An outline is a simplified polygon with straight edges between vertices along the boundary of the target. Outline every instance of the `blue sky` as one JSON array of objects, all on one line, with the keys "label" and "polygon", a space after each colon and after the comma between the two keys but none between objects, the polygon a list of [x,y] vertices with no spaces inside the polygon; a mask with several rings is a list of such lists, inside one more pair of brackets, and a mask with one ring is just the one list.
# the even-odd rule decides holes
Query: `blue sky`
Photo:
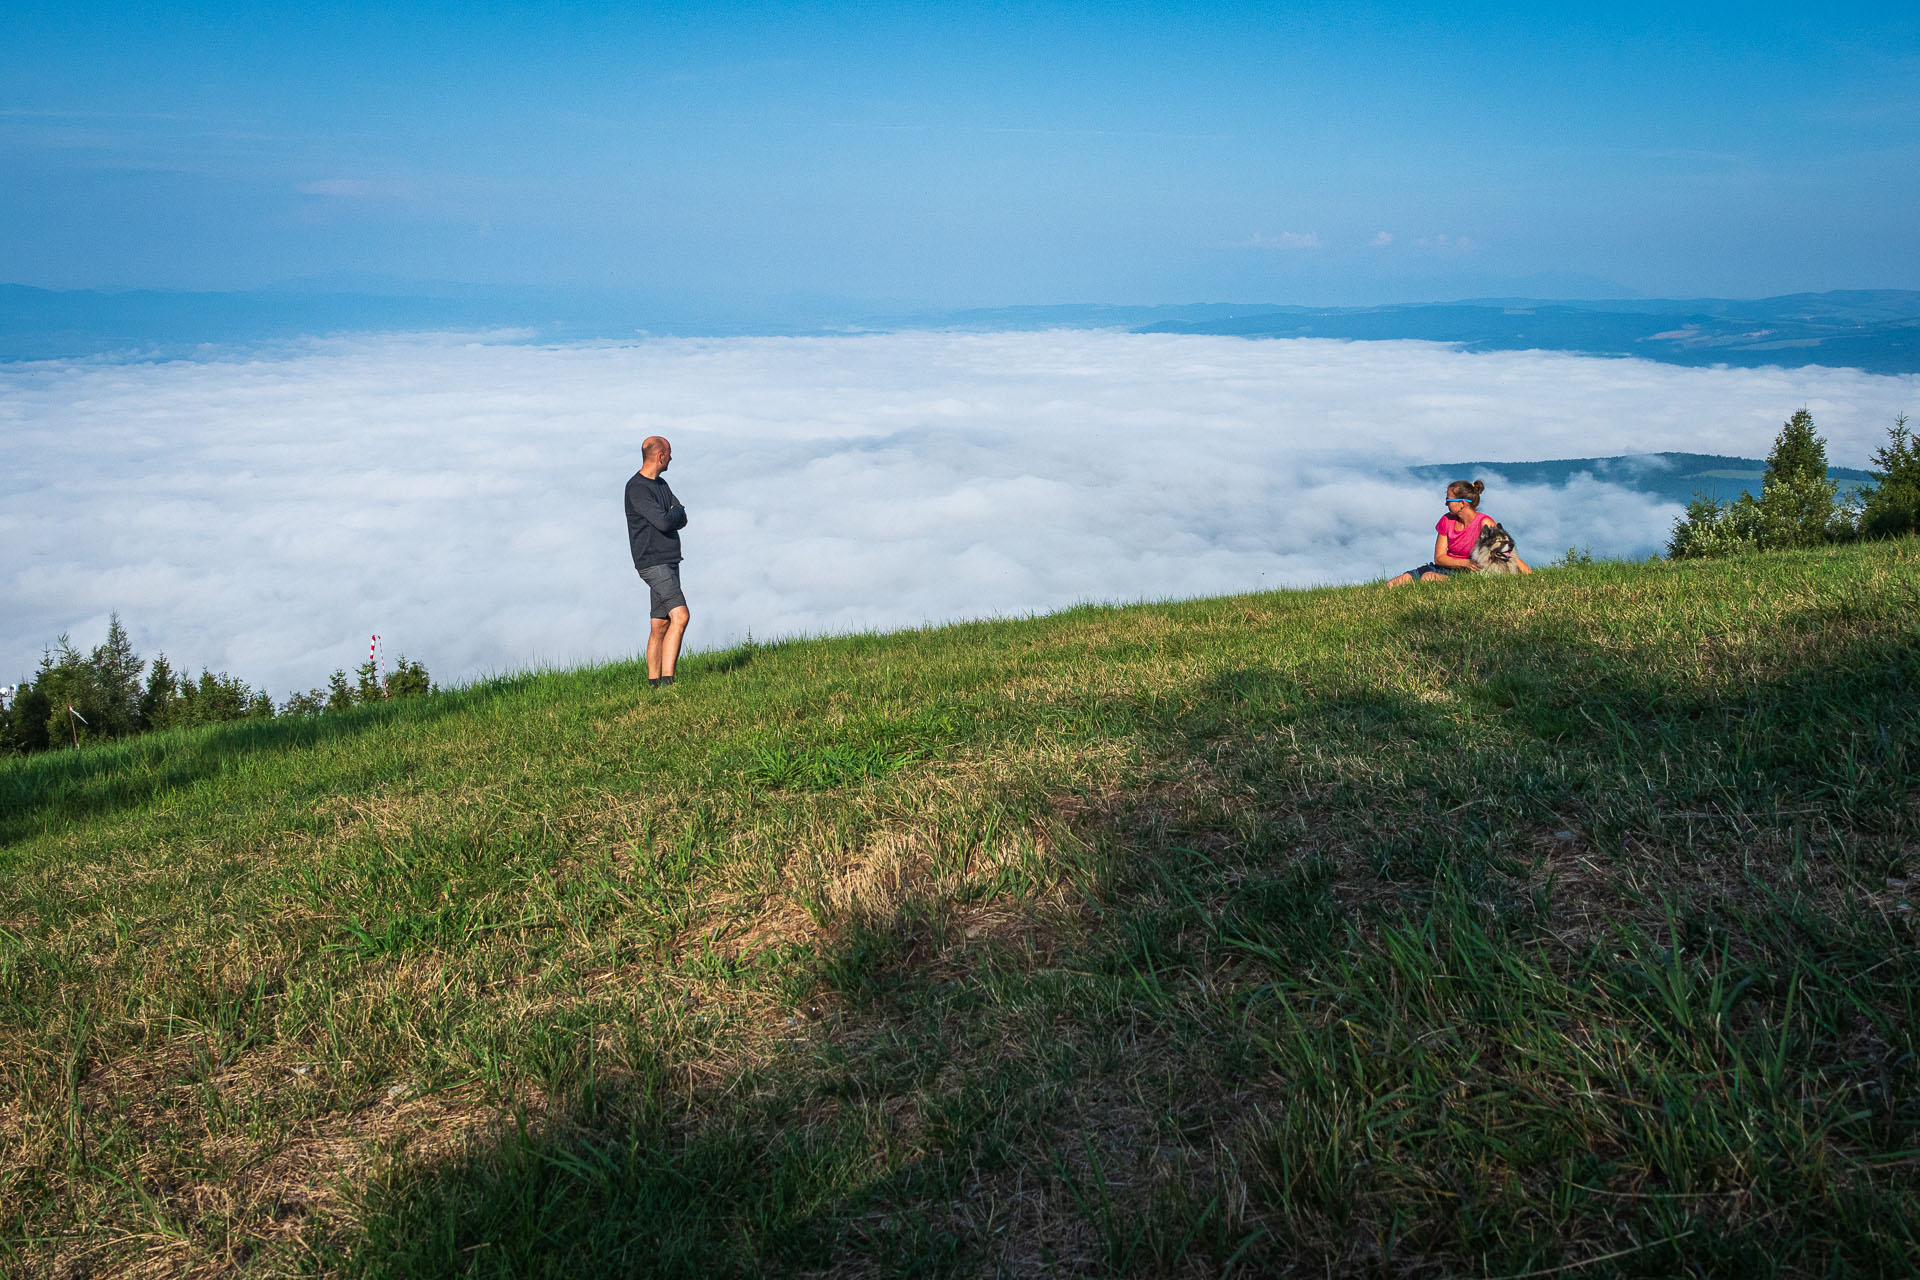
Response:
[{"label": "blue sky", "polygon": [[176,6],[7,3],[0,93],[0,280],[51,287],[249,288],[302,278],[420,280],[590,288],[718,299],[813,294],[906,305],[1243,300],[1338,303],[1524,293],[1540,296],[1750,296],[1825,288],[1920,288],[1920,20],[1913,6],[1521,7],[1218,5]]}]

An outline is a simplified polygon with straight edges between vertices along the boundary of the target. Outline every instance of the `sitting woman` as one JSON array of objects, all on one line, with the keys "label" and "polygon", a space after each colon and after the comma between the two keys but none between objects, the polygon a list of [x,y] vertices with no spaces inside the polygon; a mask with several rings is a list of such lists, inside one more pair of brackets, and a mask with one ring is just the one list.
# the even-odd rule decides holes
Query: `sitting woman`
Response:
[{"label": "sitting woman", "polygon": [[[1478,567],[1471,558],[1482,526],[1492,518],[1478,510],[1478,506],[1484,481],[1454,481],[1447,487],[1446,512],[1437,523],[1433,560],[1388,580],[1384,585],[1395,587],[1415,581],[1441,581],[1456,574],[1476,571]],[[1529,574],[1533,571],[1516,555],[1509,561],[1519,572]]]}]

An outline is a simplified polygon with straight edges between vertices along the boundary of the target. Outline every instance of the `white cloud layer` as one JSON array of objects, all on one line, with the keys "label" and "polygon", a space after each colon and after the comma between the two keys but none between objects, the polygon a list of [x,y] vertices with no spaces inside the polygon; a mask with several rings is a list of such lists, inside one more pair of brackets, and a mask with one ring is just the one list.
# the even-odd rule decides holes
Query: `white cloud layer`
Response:
[{"label": "white cloud layer", "polygon": [[[690,510],[684,577],[693,612],[690,646],[1038,611],[1083,601],[1181,597],[1382,577],[1427,558],[1440,499],[1401,467],[1471,458],[1545,459],[1671,449],[1759,455],[1794,408],[1810,407],[1838,464],[1860,466],[1898,410],[1914,407],[1920,380],[1823,369],[1706,370],[1544,353],[1467,355],[1422,342],[1272,341],[1061,331],[633,342],[551,347],[433,337],[324,340],[274,354],[192,363],[54,362],[1,366],[0,679],[27,672],[57,633],[92,646],[117,608],[143,654],[226,670],[284,694],[361,660],[372,631],[446,680],[634,654],[646,631],[646,594],[631,569],[619,496],[646,434],[669,435],[677,453],[669,478]],[[1644,554],[1662,543],[1676,507],[1588,480],[1563,491],[1503,485],[1493,477],[1486,502],[1538,564],[1574,543],[1600,554]]]}]

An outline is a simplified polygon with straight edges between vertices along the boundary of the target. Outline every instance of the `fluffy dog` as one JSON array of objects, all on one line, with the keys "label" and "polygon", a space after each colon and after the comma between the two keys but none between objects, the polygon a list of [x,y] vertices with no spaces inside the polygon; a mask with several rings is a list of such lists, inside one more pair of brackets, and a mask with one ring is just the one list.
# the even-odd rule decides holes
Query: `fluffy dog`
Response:
[{"label": "fluffy dog", "polygon": [[1513,562],[1516,550],[1515,540],[1497,521],[1488,520],[1481,528],[1470,558],[1481,574],[1516,574],[1522,572]]}]

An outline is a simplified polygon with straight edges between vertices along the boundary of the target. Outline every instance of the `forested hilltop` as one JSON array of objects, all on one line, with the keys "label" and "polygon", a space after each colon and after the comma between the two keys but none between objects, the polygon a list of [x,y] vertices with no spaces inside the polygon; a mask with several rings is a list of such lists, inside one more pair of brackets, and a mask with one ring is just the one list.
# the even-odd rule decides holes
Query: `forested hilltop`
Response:
[{"label": "forested hilltop", "polygon": [[45,652],[36,672],[10,689],[0,707],[0,754],[21,754],[111,740],[162,729],[284,716],[315,716],[375,701],[423,696],[435,688],[425,665],[400,654],[391,672],[372,654],[349,679],[345,669],[335,669],[325,687],[290,694],[277,706],[270,694],[231,674],[204,669],[196,679],[186,669],[178,672],[162,653],[149,664],[137,653],[119,615],[113,614],[103,642],[83,654],[64,633]]},{"label": "forested hilltop", "polygon": [[1920,544],[1907,537],[1436,584],[1285,592],[735,649],[689,658],[674,689],[651,692],[635,663],[520,678],[334,712],[179,728],[0,762],[0,1272],[24,1275],[444,1275],[1273,1273],[1899,1275],[1920,1255],[1920,947],[1914,922],[1920,731]]},{"label": "forested hilltop", "polygon": [[1456,344],[1467,350],[1545,350],[1640,358],[1679,365],[1749,367],[1822,365],[1889,374],[1920,372],[1920,291],[1873,290],[1791,295],[1761,299],[1562,301],[1518,298],[1340,308],[1248,307],[1195,319],[1168,319],[1145,325],[1139,332],[1229,335],[1254,338],[1418,339]]}]

